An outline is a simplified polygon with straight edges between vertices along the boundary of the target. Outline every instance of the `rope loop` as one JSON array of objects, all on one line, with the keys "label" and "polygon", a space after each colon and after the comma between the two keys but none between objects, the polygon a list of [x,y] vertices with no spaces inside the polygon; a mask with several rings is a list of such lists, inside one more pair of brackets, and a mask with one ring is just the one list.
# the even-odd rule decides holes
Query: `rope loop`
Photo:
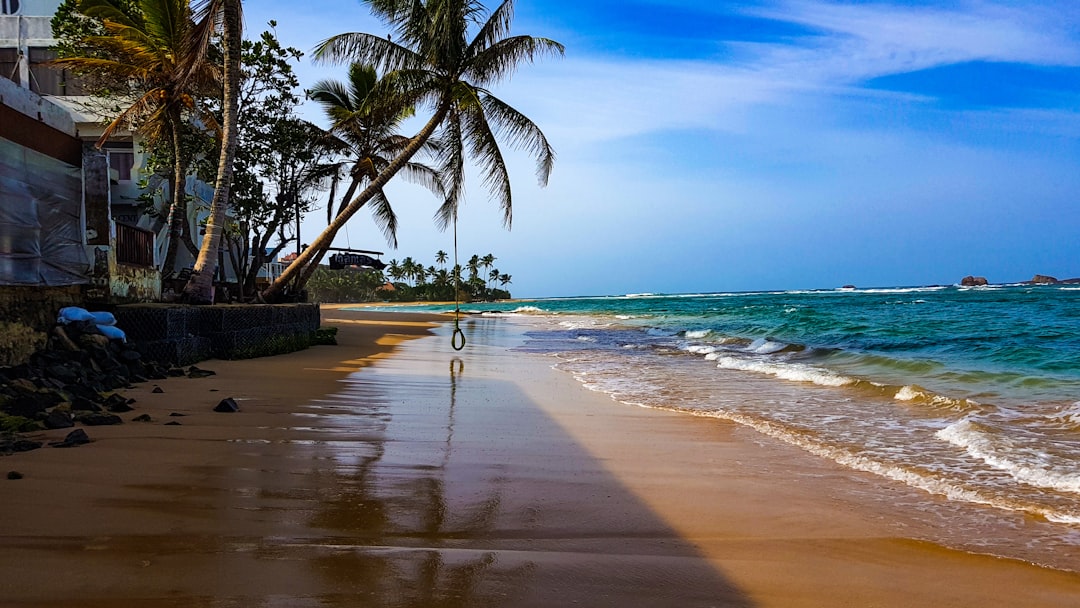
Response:
[{"label": "rope loop", "polygon": [[466,339],[463,331],[455,324],[455,329],[453,333],[451,344],[455,351],[461,351],[465,347],[466,343]]}]

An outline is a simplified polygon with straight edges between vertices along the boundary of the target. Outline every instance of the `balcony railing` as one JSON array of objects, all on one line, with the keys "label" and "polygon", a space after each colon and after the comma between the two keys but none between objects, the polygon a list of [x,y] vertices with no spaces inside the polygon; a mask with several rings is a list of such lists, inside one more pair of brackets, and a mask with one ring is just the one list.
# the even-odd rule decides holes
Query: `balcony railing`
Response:
[{"label": "balcony railing", "polygon": [[154,266],[154,233],[150,231],[127,224],[116,222],[116,261],[120,263],[150,267]]}]

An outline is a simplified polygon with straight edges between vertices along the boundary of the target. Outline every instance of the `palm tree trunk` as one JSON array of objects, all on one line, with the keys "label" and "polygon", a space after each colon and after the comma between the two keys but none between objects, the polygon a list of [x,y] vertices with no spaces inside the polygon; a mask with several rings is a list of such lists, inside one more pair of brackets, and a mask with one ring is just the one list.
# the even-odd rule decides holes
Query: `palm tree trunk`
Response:
[{"label": "palm tree trunk", "polygon": [[187,221],[186,202],[186,169],[181,150],[180,131],[181,115],[179,106],[174,106],[168,110],[168,119],[171,135],[174,170],[170,191],[171,199],[169,217],[169,241],[165,258],[161,269],[165,275],[171,275],[175,270],[176,253],[183,234],[183,224]]},{"label": "palm tree trunk", "polygon": [[[329,250],[323,247],[306,265],[296,282],[298,291],[306,285],[316,270],[328,251]],[[360,183],[360,178],[354,177],[351,181],[350,185],[342,199],[339,209],[338,214],[343,213],[348,203],[354,194]]]},{"label": "palm tree trunk", "polygon": [[237,140],[236,126],[238,109],[240,81],[240,53],[242,37],[241,0],[224,0],[222,7],[224,35],[224,58],[225,62],[223,95],[224,100],[223,143],[219,160],[218,172],[206,230],[192,276],[184,290],[185,300],[195,304],[208,304],[213,302],[213,280],[217,269],[218,257],[233,173],[233,163]]},{"label": "palm tree trunk", "polygon": [[324,251],[332,245],[333,240],[340,228],[365,204],[378,193],[393,176],[419,151],[448,113],[450,108],[450,100],[447,94],[441,101],[434,115],[398,156],[353,200],[349,204],[311,244],[260,296],[265,301],[271,300],[303,270],[319,251]]}]

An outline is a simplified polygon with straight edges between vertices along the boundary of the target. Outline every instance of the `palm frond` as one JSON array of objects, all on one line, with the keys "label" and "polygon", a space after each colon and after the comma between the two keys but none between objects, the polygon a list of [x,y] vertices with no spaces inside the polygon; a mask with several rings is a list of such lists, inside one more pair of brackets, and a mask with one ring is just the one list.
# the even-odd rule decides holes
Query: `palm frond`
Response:
[{"label": "palm frond", "polygon": [[313,59],[315,63],[342,63],[346,61],[372,65],[384,71],[392,71],[402,69],[414,69],[421,66],[422,62],[415,52],[388,39],[370,34],[356,32],[339,34],[321,42],[313,51]]},{"label": "palm frond", "polygon": [[485,115],[498,134],[504,135],[513,147],[526,150],[536,161],[536,175],[541,186],[546,186],[555,162],[555,152],[543,133],[535,123],[515,109],[499,99],[487,91],[483,91],[481,97]]},{"label": "palm frond", "polygon": [[532,62],[541,57],[550,56],[563,57],[566,48],[561,44],[550,39],[527,36],[517,36],[498,41],[469,59],[465,76],[481,87],[508,77],[521,62]]},{"label": "palm frond", "polygon": [[463,148],[462,129],[460,115],[456,109],[451,109],[443,126],[445,133],[443,139],[445,143],[439,155],[440,161],[439,170],[443,177],[445,194],[444,201],[436,212],[435,221],[438,228],[443,231],[456,219],[459,205],[464,193],[464,175],[465,153]]},{"label": "palm frond", "polygon": [[389,245],[394,249],[398,249],[398,242],[396,234],[398,223],[397,217],[390,204],[383,190],[380,188],[370,201],[373,218],[376,224],[382,231]]},{"label": "palm frond", "polygon": [[466,57],[474,57],[508,35],[512,24],[514,9],[514,0],[506,0],[492,12],[470,44],[466,53]]},{"label": "palm frond", "polygon": [[483,184],[489,191],[492,197],[499,205],[503,213],[503,223],[508,230],[512,224],[512,196],[510,179],[507,167],[496,137],[486,116],[483,107],[478,105],[469,107],[463,114],[464,135],[469,145],[470,154],[480,170]]}]

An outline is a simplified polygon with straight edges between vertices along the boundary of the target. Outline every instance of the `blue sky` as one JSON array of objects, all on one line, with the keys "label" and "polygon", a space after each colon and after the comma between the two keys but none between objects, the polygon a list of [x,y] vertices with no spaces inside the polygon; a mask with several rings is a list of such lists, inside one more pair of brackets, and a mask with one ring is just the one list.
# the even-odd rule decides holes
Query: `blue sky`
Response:
[{"label": "blue sky", "polygon": [[[461,252],[496,254],[496,266],[513,275],[512,292],[522,297],[662,292],[692,292],[956,283],[967,274],[983,275],[995,282],[1027,280],[1035,273],[1080,277],[1080,11],[1074,2],[726,2],[658,0],[563,2],[518,0],[514,33],[550,37],[567,45],[566,57],[525,66],[494,92],[540,124],[559,154],[548,188],[538,188],[529,159],[510,153],[515,190],[513,231],[502,230],[499,212],[480,186],[471,186],[460,219]],[[349,0],[261,1],[245,4],[249,32],[276,18],[281,41],[307,51],[329,35],[347,31],[386,32],[361,2]],[[433,263],[435,250],[451,248],[451,234],[438,232],[430,219],[438,203],[422,189],[396,184],[389,192],[402,221],[399,251],[389,251],[366,213],[357,214],[336,244],[387,251],[386,259],[410,256]],[[297,70],[304,85],[345,74],[341,66],[313,66],[306,60]],[[312,240],[321,228],[317,213],[304,226],[304,240]],[[316,107],[304,115],[321,121]]]}]

